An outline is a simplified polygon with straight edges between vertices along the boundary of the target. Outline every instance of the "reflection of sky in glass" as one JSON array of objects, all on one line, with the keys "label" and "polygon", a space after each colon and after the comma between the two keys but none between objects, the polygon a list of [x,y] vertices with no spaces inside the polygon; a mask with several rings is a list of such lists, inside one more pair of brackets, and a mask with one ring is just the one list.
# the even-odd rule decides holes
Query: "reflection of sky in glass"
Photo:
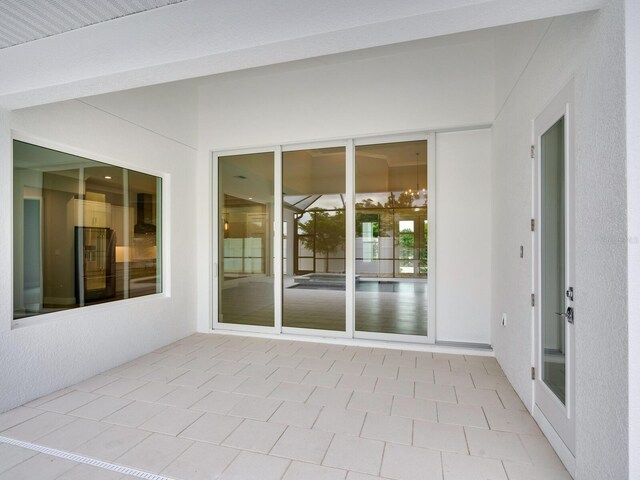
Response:
[{"label": "reflection of sky in glass", "polygon": [[289,196],[284,196],[284,201],[290,205],[294,205],[309,197],[309,195],[287,195]]},{"label": "reflection of sky in glass", "polygon": [[413,232],[414,230],[414,222],[412,221],[399,221],[399,231],[402,232],[408,231]]},{"label": "reflection of sky in glass", "polygon": [[283,200],[283,204],[285,208],[291,207],[291,209],[300,211],[308,209],[312,203],[313,203],[318,199],[319,195],[308,195],[306,196],[284,196]]},{"label": "reflection of sky in glass", "polygon": [[340,209],[344,209],[345,207],[341,195],[334,194],[332,195],[322,195],[314,202],[310,205],[309,209],[323,209],[327,210]]},{"label": "reflection of sky in glass", "polygon": [[325,210],[344,209],[345,206],[341,195],[337,194],[324,195],[314,194],[316,195],[302,196],[284,196],[283,200],[285,207],[292,206],[294,210],[305,210],[320,209]]},{"label": "reflection of sky in glass", "polygon": [[[414,192],[410,194],[403,191],[387,192],[360,193],[356,195],[356,203],[357,208],[378,208],[382,206],[387,208],[410,207],[427,207],[428,192],[420,190],[417,197]],[[389,200],[393,194],[393,201]]]},{"label": "reflection of sky in glass", "polygon": [[381,192],[379,193],[360,193],[356,194],[356,203],[364,203],[369,205],[372,207],[383,206],[387,203],[390,193],[386,192]]},{"label": "reflection of sky in glass", "polygon": [[[299,226],[307,223],[308,222],[312,220],[312,214],[310,213],[304,213],[298,220],[298,224]],[[304,230],[300,228],[298,228],[298,234],[305,234]]]}]

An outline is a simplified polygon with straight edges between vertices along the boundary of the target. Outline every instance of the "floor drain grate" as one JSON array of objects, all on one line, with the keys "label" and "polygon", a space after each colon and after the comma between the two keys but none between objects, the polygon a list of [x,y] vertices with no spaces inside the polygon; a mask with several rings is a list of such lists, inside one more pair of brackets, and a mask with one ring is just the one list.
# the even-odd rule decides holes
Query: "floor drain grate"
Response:
[{"label": "floor drain grate", "polygon": [[128,467],[113,464],[99,460],[47,447],[6,437],[0,435],[0,443],[8,444],[27,449],[48,455],[108,470],[148,480],[172,480],[171,478],[148,472]]}]

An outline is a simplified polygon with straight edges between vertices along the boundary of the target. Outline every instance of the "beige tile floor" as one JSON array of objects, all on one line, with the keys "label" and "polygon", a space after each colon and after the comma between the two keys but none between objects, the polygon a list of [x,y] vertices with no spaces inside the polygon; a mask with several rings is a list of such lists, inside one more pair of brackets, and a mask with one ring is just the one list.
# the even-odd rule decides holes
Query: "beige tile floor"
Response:
[{"label": "beige tile floor", "polygon": [[[0,415],[0,435],[178,479],[340,480],[413,479],[466,480],[564,480],[571,479],[493,358],[323,344],[216,334],[196,334],[104,373]],[[122,475],[0,443],[0,479],[123,479]]]}]

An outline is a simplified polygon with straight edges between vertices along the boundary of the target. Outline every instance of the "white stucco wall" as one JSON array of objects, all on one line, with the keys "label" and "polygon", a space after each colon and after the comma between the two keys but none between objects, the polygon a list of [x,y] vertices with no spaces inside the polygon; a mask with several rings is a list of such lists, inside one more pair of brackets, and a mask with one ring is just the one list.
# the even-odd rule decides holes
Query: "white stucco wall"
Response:
[{"label": "white stucco wall", "polygon": [[166,84],[155,85],[82,98],[82,101],[131,123],[140,126],[166,138],[193,148],[197,148],[197,120],[198,116],[197,89],[191,82],[174,82]]},{"label": "white stucco wall", "polygon": [[628,345],[629,351],[629,389],[628,393],[629,405],[629,478],[640,478],[640,2],[633,0],[626,0],[625,5],[626,90],[627,180],[627,219],[629,243],[628,254],[628,297],[629,319]]},{"label": "white stucco wall", "polygon": [[[0,306],[0,364],[6,366],[0,370],[0,412],[113,367],[191,333],[195,330],[195,217],[193,213],[196,198],[192,188],[196,153],[194,149],[152,131],[149,127],[124,119],[122,111],[107,112],[78,101],[60,103],[11,112],[10,120],[4,111],[0,116],[0,198],[3,206],[0,210]],[[164,268],[168,288],[163,295],[116,302],[42,316],[28,321],[28,325],[12,329],[11,241],[12,223],[11,197],[12,181],[11,129],[33,138],[36,144],[38,139],[87,154],[89,158],[107,160],[132,169],[140,169],[164,175],[163,191],[165,212],[164,237],[168,261]],[[150,117],[165,113],[152,106],[147,99],[139,107]]]},{"label": "white stucco wall", "polygon": [[[423,131],[488,124],[493,114],[493,42],[486,32],[477,32],[454,39],[440,39],[363,55],[359,53],[233,74],[211,80],[200,87],[198,194],[200,199],[209,198],[210,170],[209,151],[401,132]],[[438,196],[437,212],[457,211],[458,219],[448,224],[438,236],[438,244],[443,246],[443,255],[436,250],[437,262],[446,265],[459,265],[460,258],[470,258],[473,244],[481,245],[478,255],[488,259],[471,277],[462,271],[453,272],[437,290],[436,304],[443,309],[437,333],[442,326],[443,338],[451,341],[489,343],[489,312],[488,289],[491,274],[488,267],[490,227],[489,164],[490,153],[488,132],[443,135],[443,156],[450,155],[452,164],[443,166],[443,180],[452,193]],[[210,324],[210,219],[217,215],[202,201],[198,215],[199,298],[198,303],[198,329],[207,332]],[[472,299],[478,299],[471,315],[461,307],[458,291],[462,284]],[[487,181],[486,185],[473,185],[468,193],[475,192],[484,197],[472,200],[464,190],[473,183],[474,172]],[[463,245],[462,257],[449,246]],[[484,227],[474,231],[467,227],[478,223]]]},{"label": "white stucco wall", "polygon": [[[613,0],[597,14],[555,18],[494,122],[493,205],[493,251],[494,261],[492,307],[493,342],[497,357],[517,391],[530,409],[532,397],[530,374],[532,346],[532,319],[529,297],[532,290],[531,233],[529,227],[532,200],[532,172],[529,148],[531,141],[531,121],[573,76],[575,81],[576,211],[576,426],[577,432],[576,474],[579,479],[627,479],[628,456],[627,451],[627,299],[625,184],[624,35],[622,1]],[[509,325],[505,328],[499,327],[501,312],[509,313]],[[497,63],[510,61],[508,54],[502,55],[497,41]],[[519,245],[524,245],[527,255],[521,260],[518,255]]]},{"label": "white stucco wall", "polygon": [[[493,217],[493,228],[492,333],[492,340],[499,360],[513,384],[527,405],[531,405],[531,390],[530,369],[532,365],[530,352],[532,344],[530,296],[532,292],[532,234],[530,230],[530,219],[532,215],[532,193],[533,172],[529,149],[531,144],[531,122],[553,97],[571,78],[583,56],[583,47],[592,18],[588,16],[574,16],[555,19],[524,73],[511,88],[505,83],[506,92],[497,92],[505,101],[495,120],[493,128]],[[510,64],[511,43],[516,42],[517,34],[516,30],[504,30],[502,37],[496,40],[496,71],[501,72],[504,68],[501,63]],[[506,329],[500,324],[503,312],[509,317]],[[521,260],[518,249],[522,244],[526,255]]]},{"label": "white stucco wall", "polygon": [[627,338],[628,334],[627,263],[626,170],[624,4],[624,0],[612,0],[598,14],[586,46],[585,64],[577,74],[582,81],[576,84],[576,153],[578,162],[576,166],[576,275],[580,298],[581,323],[576,338],[577,452],[577,474],[584,479],[615,479],[628,477],[628,390],[629,382]]},{"label": "white stucco wall", "polygon": [[490,326],[487,321],[491,306],[491,129],[436,134],[436,277],[436,318],[441,320],[436,325],[437,340],[445,341],[461,341],[486,344],[491,344]]}]

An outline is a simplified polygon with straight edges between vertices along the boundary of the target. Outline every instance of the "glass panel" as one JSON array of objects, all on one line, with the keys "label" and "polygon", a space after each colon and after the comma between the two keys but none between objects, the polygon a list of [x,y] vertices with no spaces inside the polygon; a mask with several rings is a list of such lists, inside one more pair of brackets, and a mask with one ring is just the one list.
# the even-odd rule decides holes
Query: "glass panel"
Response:
[{"label": "glass panel", "polygon": [[220,268],[219,321],[225,323],[267,326],[274,326],[273,230],[274,180],[274,153],[269,152],[252,154],[225,156],[219,157],[219,228]]},{"label": "glass panel", "polygon": [[289,238],[294,237],[295,250],[284,255],[283,278],[283,326],[341,331],[345,331],[345,212],[344,197],[346,185],[345,169],[346,165],[345,147],[283,152],[283,230]]},{"label": "glass panel", "polygon": [[355,312],[356,330],[387,333],[422,335],[427,335],[427,231],[427,141],[416,141],[356,147],[356,234],[355,242],[356,268],[356,308]]},{"label": "glass panel", "polygon": [[542,315],[543,365],[542,379],[564,405],[565,401],[566,369],[565,320],[556,313],[565,311],[565,230],[564,149],[564,117],[542,135],[541,144],[541,168],[542,186],[541,205],[542,209],[541,222],[541,234],[542,262],[541,266],[542,298],[541,311]]},{"label": "glass panel", "polygon": [[[14,140],[14,319],[82,306],[161,292],[161,273],[158,265],[161,193],[161,179],[156,177]],[[144,192],[151,197],[153,205],[148,221],[145,248],[140,257],[144,262],[144,275],[138,275],[133,248],[135,215],[129,203],[132,194],[128,186],[132,179],[145,178]],[[129,281],[138,277],[139,283],[134,287]]]},{"label": "glass panel", "polygon": [[126,298],[126,289],[124,283],[124,263],[117,269],[117,245],[122,245],[126,243],[124,228],[124,183],[126,175],[121,168],[100,165],[96,166],[86,166],[80,170],[84,180],[84,200],[80,200],[76,203],[82,206],[82,211],[78,215],[76,226],[76,269],[80,269],[80,256],[83,255],[82,267],[83,275],[78,276],[77,295],[83,303],[114,297]]},{"label": "glass panel", "polygon": [[159,288],[155,280],[155,274],[158,269],[158,263],[160,248],[160,226],[159,218],[161,214],[158,201],[161,191],[155,177],[137,172],[128,172],[128,208],[125,212],[125,219],[128,223],[128,240],[126,244],[128,248],[130,269],[128,278],[129,286],[129,296],[135,297],[155,292]]}]

